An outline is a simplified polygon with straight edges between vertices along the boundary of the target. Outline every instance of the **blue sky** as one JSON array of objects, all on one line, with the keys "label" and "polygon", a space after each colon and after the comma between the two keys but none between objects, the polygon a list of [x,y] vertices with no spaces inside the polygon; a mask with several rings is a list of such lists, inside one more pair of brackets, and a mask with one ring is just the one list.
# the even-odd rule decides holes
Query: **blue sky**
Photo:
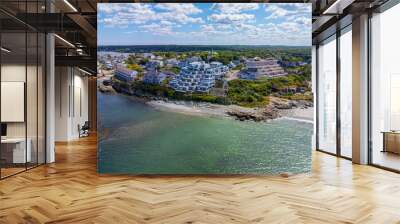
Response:
[{"label": "blue sky", "polygon": [[294,3],[169,3],[98,3],[98,45],[138,45],[171,44],[188,45],[192,44],[201,45],[276,45],[311,46],[311,4]]}]

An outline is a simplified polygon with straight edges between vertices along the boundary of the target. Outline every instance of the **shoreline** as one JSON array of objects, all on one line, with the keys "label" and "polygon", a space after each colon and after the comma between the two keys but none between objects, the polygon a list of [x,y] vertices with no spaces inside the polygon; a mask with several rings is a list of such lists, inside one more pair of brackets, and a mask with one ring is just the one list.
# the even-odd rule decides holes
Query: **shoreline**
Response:
[{"label": "shoreline", "polygon": [[[152,100],[145,102],[146,104],[155,108],[155,109],[172,112],[181,113],[189,115],[207,116],[214,117],[226,117],[234,119],[236,118],[230,114],[233,111],[252,114],[258,113],[263,109],[241,107],[236,105],[223,105],[207,103],[186,101],[173,101],[155,100]],[[285,119],[298,121],[300,122],[313,123],[313,115],[314,107],[303,108],[279,109],[277,110],[278,116],[274,118],[269,119],[265,119],[262,121],[267,121],[279,119]]]},{"label": "shoreline", "polygon": [[300,122],[313,123],[314,115],[314,108],[310,106],[287,106],[291,104],[289,100],[282,99],[274,97],[270,98],[271,102],[269,105],[261,108],[249,108],[236,105],[228,105],[214,104],[206,102],[182,101],[177,100],[145,98],[116,92],[111,87],[112,91],[101,92],[104,94],[120,94],[141,102],[158,110],[170,112],[180,113],[188,115],[218,117],[224,117],[242,121],[253,121],[257,122],[264,121],[269,121],[279,119],[295,120]]}]

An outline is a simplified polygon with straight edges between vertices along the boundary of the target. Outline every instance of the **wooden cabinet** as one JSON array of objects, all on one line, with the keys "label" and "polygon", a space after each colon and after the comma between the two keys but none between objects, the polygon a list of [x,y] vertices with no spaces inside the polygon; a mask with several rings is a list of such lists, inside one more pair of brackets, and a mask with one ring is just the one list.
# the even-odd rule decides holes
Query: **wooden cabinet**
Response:
[{"label": "wooden cabinet", "polygon": [[383,152],[390,152],[398,154],[400,154],[400,132],[398,131],[394,132],[382,132],[383,134]]}]

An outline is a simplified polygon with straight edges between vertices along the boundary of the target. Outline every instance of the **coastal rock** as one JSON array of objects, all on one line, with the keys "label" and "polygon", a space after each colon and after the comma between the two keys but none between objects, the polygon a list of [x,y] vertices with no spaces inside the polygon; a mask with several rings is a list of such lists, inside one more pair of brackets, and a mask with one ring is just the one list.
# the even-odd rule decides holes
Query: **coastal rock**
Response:
[{"label": "coastal rock", "polygon": [[112,87],[108,86],[101,85],[100,84],[98,88],[100,92],[105,93],[115,93],[115,91]]},{"label": "coastal rock", "polygon": [[296,106],[296,104],[289,100],[281,99],[283,98],[278,98],[274,97],[273,99],[271,96],[271,102],[272,106],[273,106],[278,109],[291,109]]},{"label": "coastal rock", "polygon": [[284,104],[275,104],[275,107],[278,109],[292,109],[293,105],[292,107],[292,104],[286,103]]},{"label": "coastal rock", "polygon": [[265,118],[269,120],[270,119],[274,119],[278,117],[279,117],[279,113],[275,108],[271,107],[266,107],[263,112],[262,112]]},{"label": "coastal rock", "polygon": [[268,118],[262,114],[254,112],[240,111],[236,110],[226,111],[227,114],[234,117],[238,120],[243,121],[254,121],[258,122],[267,120]]}]

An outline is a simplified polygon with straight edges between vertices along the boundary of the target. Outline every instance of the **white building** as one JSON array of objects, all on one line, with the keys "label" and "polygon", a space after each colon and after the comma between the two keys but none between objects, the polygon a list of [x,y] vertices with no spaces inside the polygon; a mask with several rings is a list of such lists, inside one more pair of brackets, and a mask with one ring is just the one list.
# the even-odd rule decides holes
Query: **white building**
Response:
[{"label": "white building", "polygon": [[248,79],[253,80],[265,77],[269,78],[285,76],[288,75],[278,63],[278,60],[271,58],[265,59],[253,58],[255,59],[250,59],[245,62],[246,66],[246,70],[239,75],[241,79]]},{"label": "white building", "polygon": [[215,73],[215,78],[218,79],[222,79],[224,76],[229,70],[228,66],[223,65],[221,62],[220,62],[215,61],[210,63],[210,67],[214,69]]},{"label": "white building", "polygon": [[178,67],[182,68],[183,67],[188,66],[190,63],[195,62],[200,62],[203,60],[199,57],[197,56],[193,56],[189,58],[187,58],[187,59],[180,62],[179,61]]},{"label": "white building", "polygon": [[160,84],[166,79],[167,75],[161,72],[159,72],[156,70],[153,70],[149,71],[144,75],[143,80],[144,83],[153,84]]},{"label": "white building", "polygon": [[181,92],[208,92],[215,84],[215,80],[223,76],[227,71],[227,67],[218,62],[212,64],[208,64],[203,61],[197,62],[188,63],[190,64],[188,66],[182,67],[180,74],[172,80],[170,82],[170,86],[175,90]]},{"label": "white building", "polygon": [[117,65],[117,68],[114,74],[114,77],[121,81],[128,82],[133,81],[136,77],[138,73],[137,71],[133,70],[131,70],[121,65]]}]

